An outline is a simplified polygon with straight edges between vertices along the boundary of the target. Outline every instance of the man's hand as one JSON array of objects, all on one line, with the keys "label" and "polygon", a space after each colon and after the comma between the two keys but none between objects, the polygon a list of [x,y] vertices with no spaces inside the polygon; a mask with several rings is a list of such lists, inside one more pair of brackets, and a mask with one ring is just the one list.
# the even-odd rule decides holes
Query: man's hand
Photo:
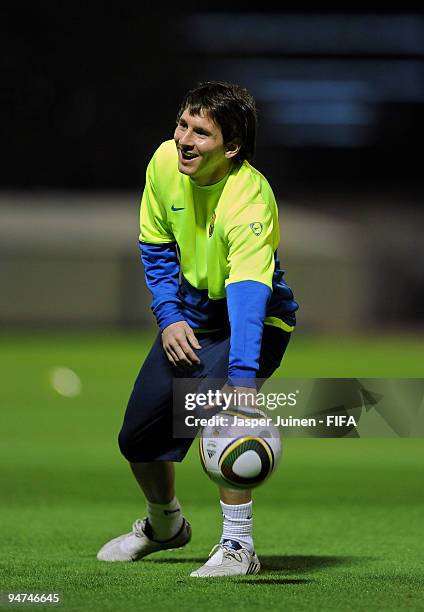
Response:
[{"label": "man's hand", "polygon": [[190,366],[200,364],[200,360],[193,349],[200,349],[201,347],[192,329],[186,321],[178,321],[165,328],[162,333],[162,342],[165,353],[171,364],[177,367],[186,366]]}]

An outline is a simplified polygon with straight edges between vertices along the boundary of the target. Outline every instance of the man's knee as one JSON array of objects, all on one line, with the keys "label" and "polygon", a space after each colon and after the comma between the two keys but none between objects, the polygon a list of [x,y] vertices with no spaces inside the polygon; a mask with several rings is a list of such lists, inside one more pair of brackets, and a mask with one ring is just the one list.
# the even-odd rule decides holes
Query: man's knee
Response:
[{"label": "man's knee", "polygon": [[136,461],[137,447],[139,450],[139,443],[137,444],[135,435],[134,431],[127,427],[123,426],[118,436],[118,442],[121,454],[129,461],[132,462]]}]

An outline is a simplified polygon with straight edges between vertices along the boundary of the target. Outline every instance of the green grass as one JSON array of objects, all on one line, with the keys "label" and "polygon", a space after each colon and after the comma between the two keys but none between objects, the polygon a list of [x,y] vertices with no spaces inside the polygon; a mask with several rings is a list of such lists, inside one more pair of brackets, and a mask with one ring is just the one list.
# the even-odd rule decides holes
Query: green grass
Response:
[{"label": "green grass", "polygon": [[[221,520],[215,489],[202,472],[194,449],[177,469],[178,495],[193,526],[193,540],[185,550],[160,553],[137,564],[100,564],[94,557],[102,542],[128,529],[135,518],[144,515],[144,503],[117,447],[116,436],[134,377],[151,341],[151,335],[85,334],[24,334],[3,336],[0,349],[2,355],[0,471],[3,501],[0,518],[0,590],[62,593],[64,602],[61,609],[78,611],[203,610],[227,610],[233,607],[248,610],[424,610],[422,547],[424,539],[424,452],[422,439],[286,439],[282,465],[269,483],[255,492],[255,541],[264,570],[257,577],[199,581],[188,578],[189,571],[201,564],[220,536]],[[361,377],[422,377],[424,358],[420,338],[357,338],[344,339],[294,336],[281,371],[288,377],[328,376]],[[49,372],[58,365],[73,368],[82,379],[82,393],[74,398],[62,398],[50,387]]]}]

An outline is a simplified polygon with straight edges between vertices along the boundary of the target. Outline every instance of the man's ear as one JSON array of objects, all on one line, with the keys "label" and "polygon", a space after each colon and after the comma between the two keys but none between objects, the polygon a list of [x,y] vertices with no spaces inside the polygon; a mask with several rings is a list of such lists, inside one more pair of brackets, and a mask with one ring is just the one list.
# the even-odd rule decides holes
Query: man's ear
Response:
[{"label": "man's ear", "polygon": [[239,152],[241,147],[240,143],[239,143],[235,141],[233,142],[227,143],[225,146],[225,157],[229,159],[234,158]]}]

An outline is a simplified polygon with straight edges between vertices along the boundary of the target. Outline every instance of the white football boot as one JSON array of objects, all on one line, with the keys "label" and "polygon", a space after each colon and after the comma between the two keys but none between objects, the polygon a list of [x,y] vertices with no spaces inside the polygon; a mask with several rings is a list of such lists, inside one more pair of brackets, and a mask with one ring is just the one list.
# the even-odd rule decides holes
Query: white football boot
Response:
[{"label": "white football boot", "polygon": [[201,567],[190,574],[191,577],[220,577],[258,574],[260,570],[260,563],[257,555],[244,548],[241,547],[239,543],[231,540],[228,540],[223,543],[218,544],[211,550],[208,561]]},{"label": "white football boot", "polygon": [[128,562],[133,561],[137,561],[150,554],[161,550],[176,549],[184,546],[191,540],[191,525],[184,519],[181,527],[177,534],[168,540],[162,541],[157,541],[153,539],[153,535],[151,527],[147,519],[139,519],[134,522],[132,531],[117,537],[106,543],[99,551],[97,555],[98,560],[111,562],[120,561]]}]

